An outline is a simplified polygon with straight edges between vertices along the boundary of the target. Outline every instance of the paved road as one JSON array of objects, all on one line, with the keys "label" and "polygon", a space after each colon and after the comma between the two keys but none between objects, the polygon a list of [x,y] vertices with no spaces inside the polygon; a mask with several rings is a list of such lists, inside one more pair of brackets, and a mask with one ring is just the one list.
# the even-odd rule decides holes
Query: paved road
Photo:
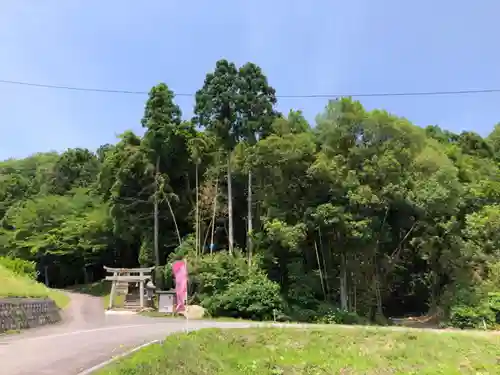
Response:
[{"label": "paved road", "polygon": [[[131,321],[130,324],[114,324],[97,328],[40,335],[32,337],[18,337],[0,341],[0,374],[13,375],[75,375],[114,356],[144,343],[157,339],[163,339],[167,334],[184,330],[184,324],[178,320],[170,321],[150,319],[149,321],[140,323]],[[197,322],[190,324],[191,328],[195,329],[217,325],[223,327],[244,327],[249,325],[241,323],[229,323]]]},{"label": "paved road", "polygon": [[[185,321],[177,319],[151,318],[135,315],[104,315],[101,299],[83,295],[71,294],[72,301],[70,307],[64,313],[65,321],[58,325],[26,331],[18,335],[9,335],[0,337],[0,374],[11,375],[77,375],[82,371],[144,343],[163,338],[171,333],[181,331],[186,328]],[[250,325],[245,323],[235,323],[199,321],[189,323],[189,329],[196,329],[210,327],[244,328]]]}]

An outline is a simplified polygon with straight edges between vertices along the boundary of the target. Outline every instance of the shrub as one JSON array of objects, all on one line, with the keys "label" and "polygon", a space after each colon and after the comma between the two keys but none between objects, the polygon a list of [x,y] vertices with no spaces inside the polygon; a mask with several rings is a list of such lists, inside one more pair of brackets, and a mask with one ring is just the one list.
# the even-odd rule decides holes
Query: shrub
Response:
[{"label": "shrub", "polygon": [[226,252],[220,252],[213,254],[207,254],[202,256],[196,257],[189,251],[189,243],[183,243],[183,245],[178,247],[175,252],[169,257],[169,261],[164,270],[165,283],[167,287],[173,287],[172,263],[177,260],[182,259],[187,259],[189,278],[189,290],[196,301],[200,301],[208,297],[224,292],[232,283],[241,282],[247,279],[249,270],[245,259],[238,251],[231,255]]},{"label": "shrub", "polygon": [[449,324],[454,327],[463,329],[470,328],[468,329],[475,328],[484,329],[486,324],[486,328],[496,328],[498,324],[500,324],[500,292],[491,292],[479,302],[475,305],[470,306],[466,305],[459,305],[452,308],[451,311]]},{"label": "shrub", "polygon": [[311,323],[319,322],[319,320],[330,312],[330,311],[336,307],[330,303],[310,299],[306,306],[302,305],[295,299],[293,302],[288,304],[287,309],[288,314],[296,321],[300,322]]},{"label": "shrub", "polygon": [[259,320],[267,320],[284,314],[283,301],[280,295],[280,286],[267,278],[260,268],[260,260],[258,256],[254,257],[251,268],[245,258],[238,249],[231,254],[224,251],[196,256],[193,251],[193,241],[188,237],[169,257],[168,263],[164,269],[165,282],[168,287],[173,286],[171,265],[175,260],[186,259],[188,266],[190,303],[198,303],[205,307],[211,316],[223,316]]},{"label": "shrub", "polygon": [[489,328],[495,321],[495,315],[493,311],[487,306],[482,305],[477,307],[469,306],[456,306],[452,308],[450,319],[450,325],[457,328],[464,329],[480,328],[484,328],[484,324]]},{"label": "shrub", "polygon": [[201,298],[218,294],[223,293],[234,284],[240,284],[249,278],[249,268],[245,258],[238,251],[232,255],[226,252],[221,252],[211,255],[207,255],[199,259],[197,266],[193,273],[193,282],[197,292]]},{"label": "shrub", "polygon": [[14,273],[18,275],[26,276],[34,280],[37,278],[36,263],[37,262],[24,260],[22,259],[5,256],[0,258],[0,265],[10,270]]},{"label": "shrub", "polygon": [[500,292],[492,292],[488,294],[488,307],[490,308],[494,315],[495,320],[495,324],[500,324]]},{"label": "shrub", "polygon": [[295,304],[290,304],[287,309],[287,313],[294,321],[306,323],[312,323],[318,320],[318,312],[315,310],[309,308],[305,308],[299,305]]},{"label": "shrub", "polygon": [[326,314],[318,318],[317,321],[318,323],[327,324],[349,324],[347,325],[355,324],[359,324],[363,323],[363,319],[356,314],[355,312],[351,312],[337,308],[329,310]]},{"label": "shrub", "polygon": [[234,317],[256,320],[272,320],[275,314],[281,315],[283,310],[283,301],[280,295],[280,286],[276,283],[270,280],[261,272],[256,272],[248,276],[246,280],[231,283],[225,291],[206,299],[202,302],[212,315]]}]

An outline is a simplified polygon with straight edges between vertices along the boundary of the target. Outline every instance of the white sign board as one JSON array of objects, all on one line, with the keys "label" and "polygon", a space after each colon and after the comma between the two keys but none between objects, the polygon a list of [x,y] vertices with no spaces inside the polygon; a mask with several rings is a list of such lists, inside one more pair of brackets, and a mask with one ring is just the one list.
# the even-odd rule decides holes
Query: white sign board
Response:
[{"label": "white sign board", "polygon": [[162,313],[173,313],[174,311],[174,294],[166,293],[161,293],[163,294],[159,294],[158,307],[158,311]]}]

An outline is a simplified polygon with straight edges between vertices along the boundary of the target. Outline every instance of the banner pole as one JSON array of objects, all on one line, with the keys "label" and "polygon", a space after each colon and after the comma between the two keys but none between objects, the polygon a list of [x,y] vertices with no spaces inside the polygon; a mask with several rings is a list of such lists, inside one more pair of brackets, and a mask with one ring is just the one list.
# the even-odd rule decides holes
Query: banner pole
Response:
[{"label": "banner pole", "polygon": [[186,284],[185,309],[186,325],[185,330],[187,334],[189,331],[189,320],[188,303],[188,289],[189,281],[187,280]]}]

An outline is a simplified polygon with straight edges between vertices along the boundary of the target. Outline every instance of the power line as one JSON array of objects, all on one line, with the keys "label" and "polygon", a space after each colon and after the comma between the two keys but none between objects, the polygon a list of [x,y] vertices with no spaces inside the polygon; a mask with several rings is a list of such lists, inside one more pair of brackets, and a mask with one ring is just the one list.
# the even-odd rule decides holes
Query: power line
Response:
[{"label": "power line", "polygon": [[[376,93],[362,93],[340,94],[315,94],[293,95],[277,95],[278,98],[327,98],[350,97],[379,97],[412,96],[426,96],[449,95],[479,94],[486,93],[499,93],[500,89],[467,89],[469,90],[446,91],[432,91],[410,92],[398,92]],[[18,85],[42,88],[89,92],[136,95],[147,95],[148,91],[138,91],[111,89],[91,88],[68,86],[43,84],[30,82],[7,80],[0,79],[0,83],[7,84]],[[193,93],[175,93],[175,96],[192,97],[196,95]]]},{"label": "power line", "polygon": [[[26,86],[43,88],[68,90],[77,91],[93,92],[110,93],[126,94],[141,95],[148,94],[148,92],[142,91],[117,90],[111,89],[88,88],[67,86],[53,85],[35,83],[18,81],[4,80],[0,80],[0,83]],[[192,96],[189,94],[179,94],[182,96]]]}]

